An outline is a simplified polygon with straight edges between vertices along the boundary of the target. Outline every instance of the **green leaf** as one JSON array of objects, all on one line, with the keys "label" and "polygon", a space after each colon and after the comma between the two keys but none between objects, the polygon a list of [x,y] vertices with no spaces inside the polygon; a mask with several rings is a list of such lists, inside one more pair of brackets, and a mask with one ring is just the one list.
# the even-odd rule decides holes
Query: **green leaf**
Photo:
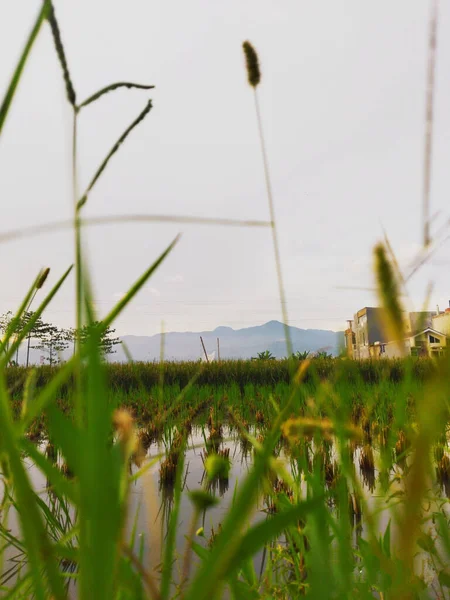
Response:
[{"label": "green leaf", "polygon": [[196,542],[192,541],[191,544],[192,550],[203,560],[204,560],[208,557],[209,553],[207,549]]},{"label": "green leaf", "polygon": [[242,537],[238,553],[236,553],[230,561],[225,572],[225,576],[233,570],[239,568],[241,562],[252,557],[254,554],[268,542],[275,539],[281,535],[285,529],[303,519],[316,508],[323,503],[325,497],[317,497],[317,498],[303,502],[293,506],[289,510],[284,510],[254,526]]},{"label": "green leaf", "polygon": [[261,598],[260,594],[247,583],[243,581],[237,579],[233,579],[230,583],[230,587],[232,591],[232,596],[234,600],[257,600]]},{"label": "green leaf", "polygon": [[[37,17],[34,25],[31,31],[13,75],[2,103],[0,107],[0,136],[21,76],[30,52],[40,30],[42,23],[47,16],[49,8],[49,1],[44,1]],[[6,14],[4,14],[4,18],[7,19]]]},{"label": "green leaf", "polygon": [[230,469],[230,461],[223,457],[215,454],[210,454],[207,458],[205,462],[205,468],[209,479],[213,480],[218,477],[228,477]]},{"label": "green leaf", "polygon": [[439,571],[438,579],[440,584],[445,587],[450,588],[450,574],[448,571],[444,570],[440,572]]},{"label": "green leaf", "polygon": [[424,551],[433,555],[437,556],[437,552],[433,538],[428,534],[422,532],[420,536],[417,541],[417,545]]}]

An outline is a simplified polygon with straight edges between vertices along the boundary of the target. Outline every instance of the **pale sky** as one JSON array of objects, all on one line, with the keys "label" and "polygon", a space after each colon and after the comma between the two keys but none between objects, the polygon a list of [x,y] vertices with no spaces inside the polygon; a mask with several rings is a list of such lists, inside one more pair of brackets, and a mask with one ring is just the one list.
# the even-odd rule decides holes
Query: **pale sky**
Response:
[{"label": "pale sky", "polygon": [[[260,55],[262,78],[259,93],[272,178],[290,322],[297,327],[342,329],[358,308],[377,303],[374,293],[360,289],[373,287],[372,250],[385,228],[404,267],[420,248],[426,72],[429,5],[425,0],[380,0],[376,2],[288,0],[167,1],[159,0],[54,0],[79,101],[111,82],[120,81],[155,84],[154,91],[116,91],[82,112],[79,119],[80,189],[84,188],[112,144],[152,97],[155,107],[113,159],[88,200],[85,216],[140,213],[223,217],[265,220],[269,218],[252,93],[246,81],[241,45],[248,38]],[[270,230],[191,225],[118,224],[91,228],[85,232],[100,318],[179,232],[184,233],[176,249],[116,323],[118,334],[158,334],[163,319],[166,331],[212,329],[220,325],[246,327],[281,318]],[[72,217],[71,116],[48,25],[44,26],[33,50],[0,142],[0,232]],[[73,233],[66,231],[0,244],[0,313],[15,308],[41,266],[51,266],[50,284],[73,262]],[[450,8],[441,2],[438,36],[431,212],[439,212],[434,229],[448,218],[450,127]],[[39,0],[0,1],[0,97],[6,87],[40,4]],[[428,280],[435,284],[431,305],[447,306],[450,295],[447,276],[450,246],[446,246],[411,282],[410,291],[415,308],[420,308]],[[58,326],[73,326],[74,277],[70,278],[45,315]]]}]

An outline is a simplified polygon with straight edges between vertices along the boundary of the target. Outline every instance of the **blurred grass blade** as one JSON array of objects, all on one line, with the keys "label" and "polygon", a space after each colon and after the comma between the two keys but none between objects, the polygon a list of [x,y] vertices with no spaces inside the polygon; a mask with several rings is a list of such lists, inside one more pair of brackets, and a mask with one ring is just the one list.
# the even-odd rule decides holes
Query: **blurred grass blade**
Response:
[{"label": "blurred grass blade", "polygon": [[52,405],[47,408],[49,435],[50,437],[61,451],[66,460],[67,464],[74,472],[77,476],[81,469],[81,462],[80,449],[85,443],[85,437],[82,431],[79,430],[72,421],[65,417],[57,407]]},{"label": "blurred grass blade", "polygon": [[[47,16],[50,5],[48,1],[44,1],[27,41],[13,75],[0,108],[0,136],[15,93],[30,52],[39,32],[43,21]],[[4,13],[4,20],[8,19],[4,11]]]},{"label": "blurred grass blade", "polygon": [[184,452],[181,451],[177,467],[175,486],[174,501],[173,507],[171,511],[169,524],[167,534],[165,541],[162,571],[161,585],[160,590],[161,600],[168,600],[170,591],[171,579],[173,567],[177,527],[181,501],[182,477],[184,469]]},{"label": "blurred grass blade", "polygon": [[76,505],[78,500],[75,486],[63,476],[60,470],[56,467],[38,450],[34,444],[25,438],[22,438],[20,445],[22,449],[33,461],[38,468],[52,484],[56,492],[61,496],[65,496]]},{"label": "blurred grass blade", "polygon": [[103,88],[89,97],[87,99],[77,106],[78,110],[94,102],[106,94],[117,89],[125,87],[126,88],[140,89],[147,90],[152,89],[156,86],[151,85],[147,85],[137,84],[129,82],[119,82],[107,86]]},{"label": "blurred grass blade", "polygon": [[267,543],[279,537],[285,529],[303,519],[323,502],[324,497],[317,497],[312,500],[307,500],[282,511],[254,526],[242,537],[238,552],[235,552],[233,556],[230,560],[223,576],[227,577],[245,561],[252,557]]},{"label": "blurred grass blade", "polygon": [[[121,215],[110,215],[81,218],[77,221],[79,226],[90,226],[130,223],[142,224],[153,223],[166,223],[196,225],[243,227],[257,227],[270,228],[271,224],[269,221],[257,220],[194,216],[185,215],[127,214]],[[47,233],[55,233],[64,229],[73,228],[76,224],[75,220],[70,219],[39,225],[35,225],[5,232],[0,234],[0,243],[6,243],[20,239],[29,238]]]},{"label": "blurred grass blade", "polygon": [[44,527],[41,515],[37,507],[34,494],[23,463],[20,452],[16,445],[11,412],[4,379],[4,371],[0,369],[0,417],[2,424],[2,434],[0,438],[0,450],[8,456],[10,469],[14,482],[17,505],[21,508],[19,516],[26,546],[30,569],[34,584],[34,590],[37,600],[46,600],[48,596],[46,589],[45,580],[42,576],[42,569],[46,574],[51,594],[56,600],[65,598],[64,588],[55,559],[53,549]]}]

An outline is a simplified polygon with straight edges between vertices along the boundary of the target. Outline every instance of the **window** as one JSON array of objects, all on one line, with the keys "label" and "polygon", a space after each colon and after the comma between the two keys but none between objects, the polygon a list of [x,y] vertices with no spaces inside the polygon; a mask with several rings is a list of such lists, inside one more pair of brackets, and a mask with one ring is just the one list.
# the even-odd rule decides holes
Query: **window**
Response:
[{"label": "window", "polygon": [[429,339],[430,343],[440,343],[440,340],[437,338],[431,335],[430,334]]},{"label": "window", "polygon": [[386,348],[385,344],[381,344],[380,347],[380,354],[384,354],[386,352]]}]

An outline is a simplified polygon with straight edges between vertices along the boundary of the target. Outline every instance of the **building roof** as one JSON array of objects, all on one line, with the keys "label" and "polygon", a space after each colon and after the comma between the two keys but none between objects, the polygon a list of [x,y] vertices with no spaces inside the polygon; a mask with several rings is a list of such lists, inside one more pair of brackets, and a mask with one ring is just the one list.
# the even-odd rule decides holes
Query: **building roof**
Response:
[{"label": "building roof", "polygon": [[441,336],[445,337],[447,336],[443,333],[430,327],[426,327],[425,329],[415,332],[411,332],[407,337],[411,338],[412,337],[416,337],[419,335],[429,332]]}]

